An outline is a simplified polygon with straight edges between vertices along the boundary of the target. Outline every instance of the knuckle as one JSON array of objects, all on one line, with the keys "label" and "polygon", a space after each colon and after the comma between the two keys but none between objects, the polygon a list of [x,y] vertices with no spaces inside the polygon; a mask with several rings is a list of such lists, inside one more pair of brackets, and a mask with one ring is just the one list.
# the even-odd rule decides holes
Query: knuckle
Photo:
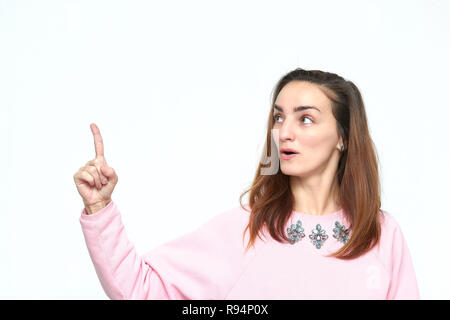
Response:
[{"label": "knuckle", "polygon": [[93,174],[97,174],[97,171],[95,167],[91,166],[89,166],[87,170],[91,173]]}]

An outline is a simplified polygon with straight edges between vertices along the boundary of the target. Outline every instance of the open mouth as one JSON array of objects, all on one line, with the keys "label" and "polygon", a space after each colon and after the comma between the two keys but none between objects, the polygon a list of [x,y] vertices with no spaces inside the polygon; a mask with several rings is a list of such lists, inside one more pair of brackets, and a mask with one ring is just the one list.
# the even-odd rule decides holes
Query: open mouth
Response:
[{"label": "open mouth", "polygon": [[295,158],[295,156],[298,154],[294,152],[285,151],[284,150],[281,154],[280,158],[283,160],[287,160]]}]

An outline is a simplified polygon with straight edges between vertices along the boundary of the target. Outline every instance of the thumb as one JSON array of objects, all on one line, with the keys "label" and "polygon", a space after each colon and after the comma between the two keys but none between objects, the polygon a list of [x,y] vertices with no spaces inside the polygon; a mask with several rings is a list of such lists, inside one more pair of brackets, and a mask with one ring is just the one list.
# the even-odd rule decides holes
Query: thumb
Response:
[{"label": "thumb", "polygon": [[101,168],[100,168],[102,172],[102,174],[103,174],[109,178],[113,178],[115,177],[115,173],[114,169],[108,166],[101,166]]}]

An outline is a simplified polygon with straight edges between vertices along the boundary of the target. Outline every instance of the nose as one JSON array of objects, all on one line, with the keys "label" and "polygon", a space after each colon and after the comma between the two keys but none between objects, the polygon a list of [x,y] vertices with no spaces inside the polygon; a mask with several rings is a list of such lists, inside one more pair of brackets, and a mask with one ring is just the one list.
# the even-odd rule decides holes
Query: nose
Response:
[{"label": "nose", "polygon": [[279,126],[279,140],[281,141],[294,140],[294,130],[293,125],[295,125],[294,121],[290,121],[286,120]]}]

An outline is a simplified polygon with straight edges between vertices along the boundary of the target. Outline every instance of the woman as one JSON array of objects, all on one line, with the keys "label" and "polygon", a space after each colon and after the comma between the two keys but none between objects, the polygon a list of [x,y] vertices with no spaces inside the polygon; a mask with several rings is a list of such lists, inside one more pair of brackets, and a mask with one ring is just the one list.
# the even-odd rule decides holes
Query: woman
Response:
[{"label": "woman", "polygon": [[[95,143],[96,157],[75,173],[74,180],[85,205],[81,213],[80,221],[90,255],[104,290],[110,299],[420,299],[413,263],[405,239],[397,222],[389,213],[380,209],[380,187],[375,149],[369,134],[363,100],[357,87],[336,74],[314,70],[309,71],[298,68],[283,76],[275,86],[269,118],[265,149],[251,188],[240,195],[240,206],[218,214],[194,231],[162,245],[140,257],[126,235],[117,204],[111,200],[111,194],[118,180],[115,171],[105,163],[101,134],[95,124],[91,125]],[[242,196],[250,191],[249,205],[242,205]]]}]

